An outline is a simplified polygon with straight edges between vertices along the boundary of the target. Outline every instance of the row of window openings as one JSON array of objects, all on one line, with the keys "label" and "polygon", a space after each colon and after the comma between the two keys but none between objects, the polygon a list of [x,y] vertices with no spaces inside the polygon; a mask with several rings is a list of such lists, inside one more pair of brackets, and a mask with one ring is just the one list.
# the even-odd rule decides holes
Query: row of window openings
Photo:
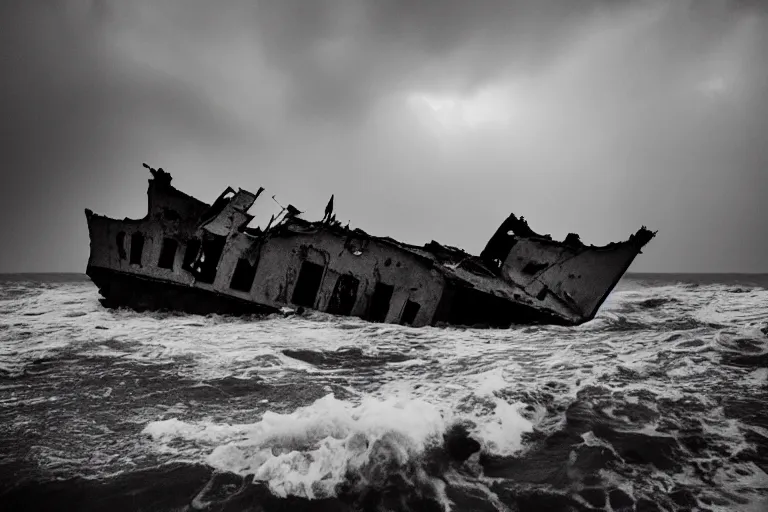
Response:
[{"label": "row of window openings", "polygon": [[[173,239],[165,238],[158,261],[158,267],[172,270],[176,253],[178,246],[178,242]],[[145,242],[143,234],[138,232],[131,234],[130,255],[129,264],[142,265],[141,261]],[[125,232],[119,232],[117,236],[117,246],[120,259],[126,259],[125,242]]]},{"label": "row of window openings", "polygon": [[[223,244],[214,239],[209,243],[202,243],[197,239],[192,239],[187,245],[182,265],[183,269],[195,274],[199,281],[211,284],[215,278],[217,264],[223,250]],[[251,264],[247,259],[242,258],[238,260],[230,285],[230,288],[240,291],[249,292],[255,278],[256,266]],[[157,264],[158,268],[173,270],[179,244],[177,240],[169,238],[164,238]],[[136,232],[131,235],[130,264],[140,265],[144,247],[144,237],[142,233]],[[120,231],[117,236],[117,242],[118,252],[121,259],[126,259],[127,255],[124,247],[125,233]],[[198,262],[198,255],[202,244],[203,254]]]},{"label": "row of window openings", "polygon": [[[303,261],[293,292],[291,302],[296,305],[313,308],[321,285],[325,267],[314,263]],[[350,315],[355,304],[360,281],[352,275],[342,275],[337,278],[326,312],[341,315]],[[373,322],[384,322],[389,312],[394,286],[379,282],[375,286],[368,308],[363,318]],[[408,299],[401,314],[400,323],[410,325],[414,322],[420,309],[420,304]]]},{"label": "row of window openings", "polygon": [[[200,240],[194,239],[187,244],[182,268],[193,273],[203,282],[212,283],[215,277],[217,264],[223,249],[223,244],[213,242],[209,244],[203,243],[203,255],[199,263],[197,258],[201,245]],[[313,308],[321,284],[324,271],[324,266],[305,261],[302,264],[291,301],[295,305]],[[355,304],[360,281],[352,275],[342,275],[337,280],[327,310],[331,314],[350,315]],[[369,307],[364,319],[374,322],[384,322],[389,311],[394,286],[378,282],[371,297]],[[258,266],[241,257],[237,262],[229,287],[237,291],[250,292]],[[179,244],[175,239],[164,238],[157,267],[172,270]],[[144,244],[144,236],[137,232],[131,235],[131,246],[130,263],[140,265]],[[401,323],[408,325],[413,323],[420,309],[420,304],[409,299],[405,304],[401,317]],[[120,232],[117,237],[117,245],[121,259],[125,259],[124,241],[125,233]],[[205,261],[206,253],[211,256],[209,261]]]}]

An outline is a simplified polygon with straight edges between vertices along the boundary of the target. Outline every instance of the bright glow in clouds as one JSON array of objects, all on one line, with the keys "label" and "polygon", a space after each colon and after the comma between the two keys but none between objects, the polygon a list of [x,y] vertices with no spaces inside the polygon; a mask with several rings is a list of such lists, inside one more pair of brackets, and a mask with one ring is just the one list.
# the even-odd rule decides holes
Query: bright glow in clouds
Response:
[{"label": "bright glow in clouds", "polygon": [[454,131],[474,130],[487,127],[498,128],[508,128],[516,113],[513,88],[509,86],[493,86],[478,90],[468,95],[418,92],[410,94],[407,98],[408,105],[424,123],[432,128]]},{"label": "bright glow in clouds", "polygon": [[701,82],[698,86],[699,91],[705,95],[711,97],[719,96],[727,93],[728,84],[725,78],[721,76],[715,76]]}]

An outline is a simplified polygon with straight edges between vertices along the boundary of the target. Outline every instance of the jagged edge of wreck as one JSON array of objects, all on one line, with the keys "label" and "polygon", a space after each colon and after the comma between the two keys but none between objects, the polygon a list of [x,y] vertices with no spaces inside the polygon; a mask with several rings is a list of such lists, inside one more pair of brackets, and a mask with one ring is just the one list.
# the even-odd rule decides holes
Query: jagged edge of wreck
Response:
[{"label": "jagged edge of wreck", "polygon": [[525,219],[511,214],[495,232],[479,256],[433,241],[421,247],[342,226],[333,212],[333,195],[320,222],[304,220],[299,210],[289,204],[262,229],[248,226],[254,217],[247,213],[264,189],[253,193],[228,187],[211,206],[172,187],[170,173],[144,165],[153,175],[149,181],[147,214],[141,219],[115,220],[86,210],[91,246],[87,272],[99,288],[104,306],[180,310],[195,313],[241,314],[274,311],[284,307],[305,307],[377,321],[418,326],[451,324],[502,327],[517,323],[548,323],[574,325],[591,320],[643,247],[657,234],[643,226],[627,240],[599,247],[584,245],[577,234],[571,233],[561,243],[532,230]]}]

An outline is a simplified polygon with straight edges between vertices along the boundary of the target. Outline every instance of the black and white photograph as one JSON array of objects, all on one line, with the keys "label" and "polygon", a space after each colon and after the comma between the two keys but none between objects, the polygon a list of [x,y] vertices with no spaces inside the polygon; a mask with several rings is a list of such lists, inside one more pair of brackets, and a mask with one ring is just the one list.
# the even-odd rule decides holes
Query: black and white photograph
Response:
[{"label": "black and white photograph", "polygon": [[11,512],[768,512],[768,0],[1,0],[0,10],[0,510]]}]

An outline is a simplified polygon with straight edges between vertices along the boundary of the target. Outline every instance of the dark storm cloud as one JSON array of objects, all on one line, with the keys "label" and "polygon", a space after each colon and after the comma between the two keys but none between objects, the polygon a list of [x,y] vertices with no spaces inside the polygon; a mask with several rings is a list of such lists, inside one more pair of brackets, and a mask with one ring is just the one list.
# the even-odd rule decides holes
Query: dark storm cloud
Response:
[{"label": "dark storm cloud", "polygon": [[[376,184],[408,204],[420,204],[410,214],[429,218],[422,230],[458,243],[467,243],[465,213],[445,212],[438,198],[465,204],[484,196],[498,219],[513,205],[563,235],[570,229],[582,231],[592,241],[607,242],[644,222],[661,228],[661,236],[648,251],[645,268],[708,270],[765,270],[761,256],[768,248],[763,222],[767,217],[758,192],[768,186],[765,137],[768,109],[766,17],[763,4],[741,2],[520,2],[498,1],[462,2],[330,2],[313,3],[309,10],[303,2],[269,3],[259,14],[259,33],[269,61],[287,77],[293,110],[310,117],[347,120],[367,116],[378,101],[409,90],[467,94],[499,79],[524,83],[519,102],[534,104],[518,131],[506,134],[509,153],[503,153],[504,141],[491,147],[488,134],[464,136],[468,157],[445,162],[426,157],[399,175],[393,161],[389,172],[409,184],[398,187],[374,178]],[[565,211],[580,220],[568,226]],[[453,166],[463,169],[463,176],[451,176]],[[450,183],[448,191],[428,179]],[[469,244],[481,245],[485,232]],[[489,213],[483,222],[496,222]],[[393,152],[407,146],[401,141]]]},{"label": "dark storm cloud", "polygon": [[[587,241],[602,243],[625,236],[643,223],[662,231],[637,264],[644,270],[768,270],[761,255],[768,250],[768,231],[761,228],[767,213],[760,192],[768,187],[766,146],[768,22],[760,2],[556,0],[404,1],[305,0],[208,2],[202,0],[9,2],[2,3],[2,98],[4,159],[2,232],[12,251],[3,251],[0,269],[82,269],[87,252],[82,207],[117,216],[143,214],[144,161],[169,168],[181,187],[210,201],[227,183],[254,189],[261,184],[311,213],[321,212],[328,195],[336,193],[339,213],[363,228],[420,243],[431,237],[477,251],[510,209],[530,217],[535,227],[558,236],[579,230]],[[49,247],[60,248],[52,264]]]},{"label": "dark storm cloud", "polygon": [[512,67],[530,71],[547,65],[573,33],[579,22],[600,11],[609,12],[613,9],[608,1],[580,0],[566,2],[518,0],[479,0],[474,2],[385,0],[381,1],[325,0],[314,2],[288,0],[280,2],[261,2],[255,13],[259,36],[270,62],[286,74],[288,87],[297,108],[302,113],[326,117],[363,115],[381,96],[414,86],[461,91],[477,86]]},{"label": "dark storm cloud", "polygon": [[[732,29],[738,15],[756,11],[732,2],[682,1],[674,5],[657,2],[615,2],[603,0],[480,0],[472,2],[384,0],[324,0],[313,2],[288,0],[279,2],[260,2],[253,12],[259,39],[265,50],[267,60],[286,75],[286,84],[298,106],[332,117],[344,113],[358,114],[381,97],[396,91],[416,87],[463,92],[509,73],[528,75],[546,73],[571,46],[591,37],[590,31],[610,31],[614,26],[620,31],[649,17],[665,17],[648,31],[637,35],[635,43],[667,54],[657,62],[631,63],[636,70],[604,70],[615,78],[632,78],[636,90],[650,81],[668,82],[668,78],[657,73],[674,73],[691,65],[690,59],[701,59]],[[625,61],[642,56],[642,48],[626,48]],[[628,91],[618,88],[614,93],[621,95]]]},{"label": "dark storm cloud", "polygon": [[[72,262],[56,261],[57,251],[83,243],[83,236],[75,237],[76,225],[61,225],[61,215],[66,215],[70,224],[76,222],[86,204],[107,205],[124,184],[124,163],[129,157],[133,166],[138,166],[157,140],[170,133],[176,139],[205,140],[210,144],[238,135],[229,119],[223,119],[207,98],[183,81],[121,58],[115,52],[108,13],[103,3],[73,2],[25,2],[13,0],[3,3],[0,31],[2,40],[2,71],[0,113],[3,147],[3,171],[1,185],[3,246],[1,268],[72,269]],[[79,208],[74,208],[73,199],[78,199]]]},{"label": "dark storm cloud", "polygon": [[143,69],[115,57],[107,27],[93,24],[86,13],[65,9],[61,2],[42,3],[10,1],[19,5],[17,9],[3,15],[3,50],[2,113],[5,121],[3,127],[13,143],[6,148],[23,155],[52,152],[56,155],[99,152],[104,150],[103,144],[111,138],[121,137],[132,130],[123,128],[124,123],[131,120],[150,130],[157,123],[198,136],[214,136],[229,125],[211,105],[208,100],[182,81],[163,75],[162,70]]}]

